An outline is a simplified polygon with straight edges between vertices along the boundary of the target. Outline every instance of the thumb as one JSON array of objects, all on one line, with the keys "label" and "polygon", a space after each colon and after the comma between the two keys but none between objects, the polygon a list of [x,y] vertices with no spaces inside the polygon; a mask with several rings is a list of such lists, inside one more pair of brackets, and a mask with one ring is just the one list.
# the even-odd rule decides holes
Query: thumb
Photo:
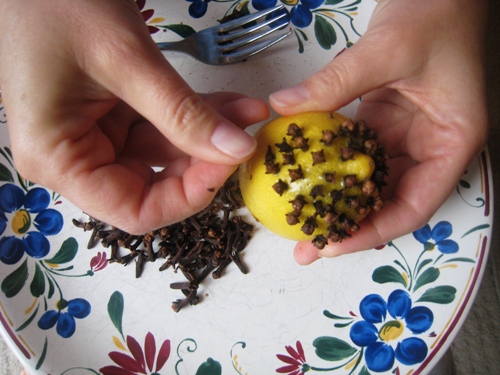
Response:
[{"label": "thumb", "polygon": [[225,118],[203,101],[186,83],[167,61],[150,36],[147,28],[136,7],[127,10],[119,3],[114,12],[120,16],[112,19],[121,25],[102,24],[97,27],[100,46],[93,55],[87,58],[86,65],[91,67],[91,77],[128,104],[160,130],[162,134],[181,150],[197,158],[218,164],[235,165],[240,163],[253,153],[255,146],[255,139]]},{"label": "thumb", "polygon": [[367,34],[354,45],[340,54],[325,66],[298,85],[270,94],[270,103],[274,110],[283,115],[290,115],[303,112],[314,111],[332,111],[350,103],[357,98],[370,91],[391,82],[395,72],[391,65],[395,60],[386,53],[376,49],[379,44],[367,39],[372,39]]}]

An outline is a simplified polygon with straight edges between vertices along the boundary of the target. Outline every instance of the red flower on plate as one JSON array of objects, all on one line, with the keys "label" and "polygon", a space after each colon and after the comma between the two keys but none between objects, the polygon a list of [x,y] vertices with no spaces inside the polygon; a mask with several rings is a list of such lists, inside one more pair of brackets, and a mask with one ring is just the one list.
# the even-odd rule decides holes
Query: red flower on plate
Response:
[{"label": "red flower on plate", "polygon": [[126,375],[149,374],[158,374],[168,360],[171,351],[170,340],[165,340],[158,351],[158,355],[156,355],[156,344],[155,339],[152,333],[148,332],[146,336],[143,351],[139,343],[132,336],[127,336],[127,346],[131,356],[121,352],[114,351],[109,353],[109,357],[117,364],[104,367],[99,370],[103,375]]},{"label": "red flower on plate", "polygon": [[[140,10],[144,20],[146,22],[152,18],[154,14],[154,9],[149,9],[143,10],[145,6],[146,2],[146,0],[136,0],[136,3]],[[159,31],[159,28],[156,27],[151,25],[147,25],[147,26],[151,35]]]},{"label": "red flower on plate", "polygon": [[301,342],[297,340],[296,345],[297,350],[290,346],[286,346],[285,348],[289,355],[277,354],[277,358],[288,365],[275,369],[277,373],[292,375],[303,375],[311,369],[309,365],[306,363],[305,354]]},{"label": "red flower on plate", "polygon": [[95,256],[91,259],[90,264],[91,271],[88,271],[93,274],[95,272],[99,271],[103,269],[107,266],[108,262],[106,258],[106,253],[104,252],[98,252],[96,256]]}]

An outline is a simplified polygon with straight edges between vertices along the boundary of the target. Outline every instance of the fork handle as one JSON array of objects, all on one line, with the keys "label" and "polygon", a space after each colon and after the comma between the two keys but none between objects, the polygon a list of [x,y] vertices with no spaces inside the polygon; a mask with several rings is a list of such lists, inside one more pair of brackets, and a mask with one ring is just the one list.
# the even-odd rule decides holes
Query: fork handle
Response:
[{"label": "fork handle", "polygon": [[179,41],[171,42],[166,42],[156,43],[160,50],[181,52],[193,55],[196,53],[196,47],[194,39],[188,37]]}]

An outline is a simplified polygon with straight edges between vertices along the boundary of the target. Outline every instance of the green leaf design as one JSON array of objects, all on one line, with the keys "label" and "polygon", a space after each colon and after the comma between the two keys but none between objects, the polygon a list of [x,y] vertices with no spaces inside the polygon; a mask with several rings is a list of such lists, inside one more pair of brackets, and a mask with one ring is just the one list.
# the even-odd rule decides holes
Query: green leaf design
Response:
[{"label": "green leaf design", "polygon": [[40,355],[39,361],[37,363],[35,367],[36,370],[40,369],[43,364],[44,361],[47,353],[48,345],[48,340],[46,336],[42,352]]},{"label": "green leaf design", "polygon": [[341,3],[345,0],[325,0],[324,3],[326,5],[336,5]]},{"label": "green leaf design", "polygon": [[37,314],[39,309],[39,304],[31,316],[20,326],[16,329],[16,332],[20,332],[21,331],[31,324],[32,320],[33,321]]},{"label": "green leaf design", "polygon": [[0,181],[5,182],[9,182],[13,183],[14,181],[13,176],[11,172],[5,165],[1,164],[0,165]]},{"label": "green leaf design", "polygon": [[483,224],[478,226],[477,226],[469,230],[462,235],[461,238],[463,238],[472,233],[479,230],[486,229],[490,227],[490,224]]},{"label": "green leaf design", "polygon": [[354,322],[352,319],[352,321],[345,323],[335,323],[334,326],[336,328],[344,328],[352,324]]},{"label": "green leaf design", "polygon": [[363,367],[359,373],[359,375],[370,375],[370,373],[367,368],[368,367],[364,366]]},{"label": "green leaf design", "polygon": [[[298,51],[301,55],[303,53],[305,49],[304,50],[304,45],[302,41],[298,32],[297,31],[299,30],[295,30],[295,34],[298,42],[299,47]],[[304,34],[302,31],[301,34]]]},{"label": "green leaf design", "polygon": [[196,375],[221,375],[222,373],[222,368],[219,362],[218,362],[211,358],[208,358],[206,362],[202,363],[198,369],[196,373]]},{"label": "green leaf design", "polygon": [[124,309],[124,300],[123,295],[119,291],[115,291],[111,296],[107,306],[108,313],[112,322],[115,327],[119,332],[124,339],[122,326],[122,322]]},{"label": "green leaf design", "polygon": [[387,265],[388,266],[382,266],[375,269],[372,275],[372,280],[378,283],[382,284],[391,282],[395,282],[401,284],[405,287],[407,287],[407,283],[406,281],[398,270],[391,266]]},{"label": "green leaf design", "polygon": [[461,187],[462,187],[466,189],[470,189],[471,187],[470,183],[462,179],[460,179],[459,183]]},{"label": "green leaf design", "polygon": [[27,280],[28,276],[28,272],[27,259],[14,271],[10,274],[3,280],[1,285],[1,289],[5,296],[9,298],[16,296],[24,286]]},{"label": "green leaf design", "polygon": [[464,257],[456,257],[458,258],[453,258],[446,261],[444,263],[461,262],[471,263],[475,263],[477,262],[473,259]]},{"label": "green leaf design", "polygon": [[432,262],[432,259],[425,259],[427,260],[423,260],[419,265],[416,272],[417,276],[420,273],[421,269],[425,267],[427,265]]},{"label": "green leaf design", "polygon": [[249,6],[249,2],[245,2],[247,3],[244,3],[240,10],[240,13],[243,15],[249,15],[250,13]]},{"label": "green leaf design", "polygon": [[11,150],[7,147],[4,147],[4,149],[0,149],[0,153],[8,162],[13,168],[14,166],[12,162],[12,158],[13,159]]},{"label": "green leaf design", "polygon": [[181,24],[171,24],[169,25],[162,25],[158,26],[172,31],[180,36],[184,38],[186,38],[195,33],[197,32],[191,27],[187,25]]},{"label": "green leaf design", "polygon": [[413,289],[414,292],[422,286],[433,282],[437,280],[440,274],[440,270],[439,269],[434,267],[430,267],[421,274],[418,278]]},{"label": "green leaf design", "polygon": [[295,29],[295,31],[301,35],[304,40],[304,41],[308,41],[308,37],[306,33],[303,31],[299,29]]},{"label": "green leaf design", "polygon": [[406,272],[407,272],[407,270],[405,266],[398,260],[394,260],[394,263],[400,267],[400,268]]},{"label": "green leaf design", "polygon": [[323,313],[324,316],[330,318],[330,319],[341,320],[353,320],[353,318],[351,317],[344,317],[336,315],[327,310],[324,310]]},{"label": "green leaf design", "polygon": [[71,237],[64,241],[61,247],[58,251],[53,258],[44,260],[46,263],[53,264],[61,264],[70,262],[74,259],[78,251],[78,243],[76,239]]},{"label": "green leaf design", "polygon": [[456,288],[449,286],[437,286],[439,287],[432,288],[426,291],[416,302],[428,302],[440,304],[448,304],[454,301],[456,294]]},{"label": "green leaf design", "polygon": [[30,290],[32,295],[36,298],[37,298],[44,294],[45,290],[45,278],[43,273],[40,267],[37,262],[37,264],[35,264],[35,273],[32,281],[30,285]]},{"label": "green leaf design", "polygon": [[53,295],[55,291],[55,287],[53,281],[49,278],[47,278],[48,284],[49,284],[49,288],[47,296],[49,299],[52,298]]},{"label": "green leaf design", "polygon": [[357,352],[357,350],[344,341],[335,337],[325,336],[316,338],[313,342],[313,346],[316,348],[315,352],[321,359],[329,361],[337,361],[345,359],[351,356]]},{"label": "green leaf design", "polygon": [[316,15],[315,18],[314,29],[317,41],[321,47],[327,50],[330,50],[332,46],[336,44],[337,38],[336,32],[331,24],[324,18]]}]

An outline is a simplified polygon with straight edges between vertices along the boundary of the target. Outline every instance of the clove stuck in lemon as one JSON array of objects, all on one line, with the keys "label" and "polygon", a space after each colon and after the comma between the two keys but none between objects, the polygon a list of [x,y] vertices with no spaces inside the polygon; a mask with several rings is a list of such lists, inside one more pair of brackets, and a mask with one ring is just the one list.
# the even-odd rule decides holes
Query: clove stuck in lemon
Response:
[{"label": "clove stuck in lemon", "polygon": [[322,249],[329,241],[338,242],[350,237],[359,229],[359,222],[371,212],[379,210],[384,206],[379,193],[385,184],[387,152],[378,142],[376,133],[362,121],[354,121],[338,113],[312,112],[277,118],[264,125],[256,134],[257,150],[249,160],[240,166],[239,173],[240,188],[244,202],[251,213],[259,222],[271,231],[283,237],[295,240],[311,240],[317,248]]}]

